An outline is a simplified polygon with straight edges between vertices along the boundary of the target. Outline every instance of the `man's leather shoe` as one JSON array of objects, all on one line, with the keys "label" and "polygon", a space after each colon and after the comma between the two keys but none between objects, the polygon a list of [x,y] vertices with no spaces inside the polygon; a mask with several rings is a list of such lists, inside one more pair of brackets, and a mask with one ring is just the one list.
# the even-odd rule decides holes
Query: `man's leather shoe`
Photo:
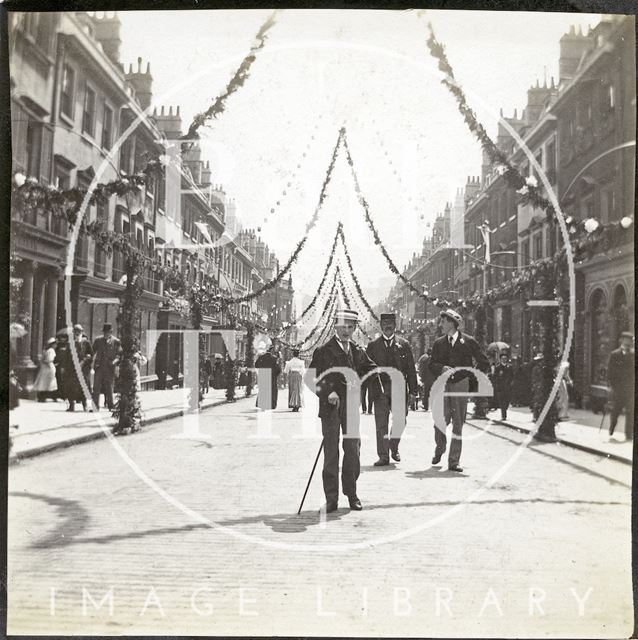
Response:
[{"label": "man's leather shoe", "polygon": [[432,459],[432,464],[434,465],[438,464],[441,460],[442,456],[442,454],[437,454],[436,452],[434,456]]},{"label": "man's leather shoe", "polygon": [[449,471],[460,472],[458,473],[463,472],[463,468],[461,467],[457,464],[458,465],[453,465],[448,467],[448,468]]},{"label": "man's leather shoe", "polygon": [[387,458],[381,458],[375,462],[373,466],[377,466],[377,467],[381,466],[385,466],[389,465],[389,459]]},{"label": "man's leather shoe", "polygon": [[335,500],[335,502],[330,502],[326,503],[325,507],[326,513],[330,513],[336,511],[338,508],[338,504]]},{"label": "man's leather shoe", "polygon": [[357,496],[351,496],[353,497],[348,497],[350,509],[353,510],[357,511],[361,511],[363,507],[362,506],[361,502]]},{"label": "man's leather shoe", "polygon": [[392,459],[398,462],[401,461],[401,457],[399,451],[397,450],[392,452],[391,451],[391,455]]}]

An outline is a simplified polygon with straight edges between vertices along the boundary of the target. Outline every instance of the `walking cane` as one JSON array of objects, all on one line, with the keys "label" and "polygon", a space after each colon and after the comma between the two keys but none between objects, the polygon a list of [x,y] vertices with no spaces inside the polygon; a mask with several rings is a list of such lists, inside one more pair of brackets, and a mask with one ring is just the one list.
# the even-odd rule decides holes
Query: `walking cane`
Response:
[{"label": "walking cane", "polygon": [[318,460],[324,445],[323,438],[314,463],[307,485],[298,511],[298,516],[300,513],[302,508],[313,476],[317,465]]},{"label": "walking cane", "polygon": [[602,417],[599,429],[599,434],[601,430],[603,425],[606,413],[607,403],[605,402],[603,406],[602,413]]}]

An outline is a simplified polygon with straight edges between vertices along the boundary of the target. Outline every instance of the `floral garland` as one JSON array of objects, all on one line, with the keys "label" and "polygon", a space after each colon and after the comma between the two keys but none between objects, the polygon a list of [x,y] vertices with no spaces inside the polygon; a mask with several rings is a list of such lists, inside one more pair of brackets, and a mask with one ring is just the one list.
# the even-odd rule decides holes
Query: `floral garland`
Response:
[{"label": "floral garland", "polygon": [[[338,281],[340,290],[344,300],[348,308],[352,308],[351,301],[346,290],[344,283],[339,273]],[[369,335],[365,330],[360,323],[357,326],[357,327],[368,341],[372,338]],[[361,310],[358,300],[355,300],[357,307]]]},{"label": "floral garland", "polygon": [[333,314],[337,303],[336,286],[333,286],[333,288],[328,295],[327,299],[319,319],[310,332],[301,340],[294,345],[288,345],[298,348],[305,344],[316,334],[319,329],[323,330],[326,326],[325,321],[326,323],[325,317],[330,318]]},{"label": "floral garland", "polygon": [[[300,349],[300,353],[307,355],[313,351],[319,344],[323,342],[330,331],[332,330],[333,326],[332,322],[327,321],[324,325],[319,335],[313,344],[305,347],[304,349]],[[334,313],[335,309],[337,305],[337,297],[335,296],[332,301],[332,304],[328,314],[329,319]]]},{"label": "floral garland", "polygon": [[222,94],[217,97],[212,105],[204,112],[197,114],[194,118],[187,132],[183,137],[185,139],[190,139],[198,137],[197,132],[199,128],[212,118],[217,118],[220,114],[224,112],[226,100],[244,84],[249,75],[250,69],[256,58],[256,53],[264,47],[267,33],[275,23],[275,19],[278,11],[276,9],[262,25],[255,37],[255,42],[251,47],[249,52],[243,60]]},{"label": "floral garland", "polygon": [[[348,267],[357,292],[364,305],[376,322],[380,321],[363,294],[357,277],[355,273],[350,255],[348,250],[342,226],[338,232],[340,235]],[[346,144],[344,136],[344,145]],[[348,156],[350,159],[349,153]]]},{"label": "floral garland", "polygon": [[282,270],[273,278],[263,285],[257,290],[240,297],[225,297],[221,299],[225,305],[229,304],[243,302],[251,300],[259,296],[266,291],[272,288],[285,277],[293,265],[297,260],[300,253],[306,244],[310,231],[315,227],[326,196],[327,188],[331,180],[337,156],[338,150],[344,139],[345,129],[341,127],[332,155],[320,192],[319,199],[312,216],[305,229],[305,233],[299,242]]},{"label": "floral garland", "polygon": [[477,120],[476,115],[467,102],[466,96],[455,78],[453,70],[448,60],[444,46],[436,39],[431,22],[428,24],[429,34],[427,45],[431,54],[438,62],[438,68],[446,75],[440,82],[448,88],[457,101],[459,110],[472,134],[477,138],[491,163],[510,186],[523,196],[521,201],[525,204],[529,204],[546,212],[550,223],[555,222],[555,212],[553,206],[549,200],[541,194],[536,178],[531,176],[526,178],[508,161],[507,157],[497,146],[489,136],[483,125]]},{"label": "floral garland", "polygon": [[254,323],[250,321],[246,323],[247,328],[246,345],[246,354],[247,380],[245,394],[247,398],[252,394],[253,384],[253,374],[251,370],[254,366],[254,334],[255,330]]}]

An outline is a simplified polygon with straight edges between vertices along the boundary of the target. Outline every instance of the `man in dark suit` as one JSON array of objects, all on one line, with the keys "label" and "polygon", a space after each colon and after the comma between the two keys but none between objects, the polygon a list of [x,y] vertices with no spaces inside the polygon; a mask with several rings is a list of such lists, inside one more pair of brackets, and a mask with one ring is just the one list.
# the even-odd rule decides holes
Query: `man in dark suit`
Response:
[{"label": "man in dark suit", "polygon": [[492,382],[493,384],[496,403],[501,412],[501,420],[507,420],[507,410],[509,407],[511,399],[511,391],[513,379],[513,372],[512,368],[509,364],[507,354],[504,353],[499,355],[499,362],[494,369]]},{"label": "man in dark suit", "polygon": [[[361,348],[352,342],[351,338],[357,324],[357,312],[350,310],[337,311],[335,322],[335,335],[325,344],[315,350],[309,368],[316,370],[317,381],[308,381],[310,388],[319,396],[319,416],[321,420],[324,448],[323,485],[326,498],[326,512],[336,511],[338,504],[339,436],[340,429],[344,434],[342,445],[344,453],[341,477],[343,493],[347,496],[351,510],[361,510],[362,506],[356,492],[356,482],[360,473],[360,438],[351,436],[358,434],[359,420],[359,389],[354,390],[348,387],[344,373],[332,372],[319,379],[322,374],[333,367],[350,368],[361,378],[377,366]],[[356,394],[350,404],[353,411],[348,411],[347,395]]]},{"label": "man in dark suit", "polygon": [[112,334],[112,325],[106,322],[103,326],[103,336],[98,337],[93,344],[93,349],[94,357],[93,366],[95,373],[93,391],[93,401],[96,407],[99,411],[99,398],[103,392],[105,399],[105,403],[109,410],[114,409],[113,392],[115,369],[115,361],[121,351],[121,342]]},{"label": "man in dark suit", "polygon": [[[432,373],[437,377],[451,368],[464,367],[474,367],[483,372],[489,371],[489,361],[473,337],[459,331],[462,321],[460,314],[450,308],[440,313],[443,335],[434,342],[429,366]],[[443,401],[445,426],[452,422],[453,437],[448,458],[448,469],[457,472],[463,471],[459,464],[462,445],[462,428],[465,421],[468,400],[467,396],[450,397],[446,395]],[[460,393],[469,391],[470,383],[470,376],[475,380],[471,372],[459,371],[450,376],[446,382],[445,391]],[[435,438],[436,448],[432,463],[437,465],[446,449],[447,441],[445,431],[435,425]]]},{"label": "man in dark suit", "polygon": [[[370,359],[380,367],[392,367],[401,373],[405,382],[405,390],[408,394],[406,405],[406,416],[408,407],[413,402],[417,392],[416,372],[413,355],[409,344],[406,340],[395,335],[396,325],[396,316],[392,313],[381,313],[380,320],[382,335],[369,343],[366,352]],[[381,386],[377,386],[377,391],[373,398],[376,429],[377,451],[379,458],[373,465],[378,466],[384,466],[389,464],[390,452],[394,461],[400,461],[399,446],[400,438],[388,438],[389,415],[391,410],[391,400],[392,386],[390,376],[385,373],[380,373]]]},{"label": "man in dark suit", "polygon": [[419,359],[417,364],[419,376],[421,380],[422,390],[422,400],[423,408],[426,412],[429,408],[429,396],[432,385],[434,381],[434,377],[429,368],[429,362],[431,357],[432,349],[428,348],[426,352]]},{"label": "man in dark suit", "polygon": [[620,339],[620,347],[611,352],[608,365],[608,378],[612,393],[612,407],[610,421],[609,435],[612,436],[616,427],[619,415],[625,408],[625,435],[628,440],[633,439],[634,413],[634,399],[635,355],[633,347],[634,335],[628,332],[622,332]]}]

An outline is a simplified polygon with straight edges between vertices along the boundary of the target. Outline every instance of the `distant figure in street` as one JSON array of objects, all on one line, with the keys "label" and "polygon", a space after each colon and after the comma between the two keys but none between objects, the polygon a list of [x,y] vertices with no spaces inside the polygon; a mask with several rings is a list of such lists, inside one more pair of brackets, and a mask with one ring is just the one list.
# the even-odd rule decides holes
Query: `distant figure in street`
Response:
[{"label": "distant figure in street", "polygon": [[[417,392],[416,370],[412,351],[409,344],[406,340],[395,335],[396,329],[396,315],[392,313],[380,313],[380,322],[382,335],[369,343],[366,350],[368,356],[378,367],[390,367],[398,371],[403,377],[403,387],[402,391],[406,400],[405,411],[407,416],[409,407]],[[374,409],[378,459],[373,466],[384,466],[389,465],[389,457],[398,462],[402,459],[399,452],[400,438],[389,438],[389,416],[392,409],[392,382],[390,376],[385,373],[380,373],[380,386],[377,384],[372,387],[373,391]]]},{"label": "distant figure in street", "polygon": [[56,371],[54,363],[56,353],[55,348],[56,342],[56,338],[50,338],[47,342],[42,354],[40,362],[40,367],[33,388],[37,393],[38,402],[45,402],[47,398],[57,399],[57,393],[58,387],[56,379]]},{"label": "distant figure in street", "polygon": [[622,332],[620,339],[620,347],[611,352],[608,365],[608,377],[611,390],[612,407],[610,419],[609,435],[612,436],[615,430],[620,413],[625,409],[625,435],[628,440],[633,439],[634,416],[634,404],[635,392],[634,388],[635,370],[635,353],[633,347],[634,336],[629,332]]},{"label": "distant figure in street", "polygon": [[568,385],[572,384],[568,369],[562,369],[560,358],[560,354],[557,354],[557,361],[556,374],[558,375],[563,371],[556,398],[556,404],[558,411],[558,421],[569,420],[569,396]]},{"label": "distant figure in street", "polygon": [[370,390],[370,379],[366,379],[361,385],[361,390],[360,392],[362,409],[363,413],[372,414],[373,401]]},{"label": "distant figure in street", "polygon": [[507,411],[509,407],[511,399],[511,392],[513,380],[513,371],[508,358],[507,354],[501,354],[499,358],[499,362],[494,369],[492,382],[494,389],[494,395],[497,407],[500,408],[502,421],[507,419]]},{"label": "distant figure in street", "polygon": [[544,360],[542,353],[537,351],[534,356],[530,365],[531,377],[530,405],[532,412],[533,420],[537,421],[543,408],[544,400],[540,395],[534,393],[534,389],[541,389],[542,387]]},{"label": "distant figure in street", "polygon": [[281,372],[279,362],[275,354],[275,347],[271,346],[268,351],[260,355],[255,362],[255,369],[270,369],[271,397],[266,399],[266,406],[260,405],[260,392],[257,396],[256,406],[260,409],[265,410],[272,410],[276,409],[278,400],[278,387],[277,383],[278,377]]},{"label": "distant figure in street", "polygon": [[210,386],[210,378],[212,374],[213,370],[212,363],[209,355],[204,359],[201,375],[202,378],[201,383],[202,389],[202,393],[208,393]]},{"label": "distant figure in street", "polygon": [[[473,337],[459,331],[462,321],[461,315],[450,308],[440,312],[441,326],[444,335],[434,342],[429,366],[432,373],[437,377],[449,369],[459,367],[475,367],[485,373],[489,368],[489,360]],[[463,396],[453,397],[445,395],[444,400],[444,416],[446,427],[451,421],[453,437],[448,458],[448,470],[462,472],[462,468],[459,464],[462,445],[462,430],[466,415],[468,398]],[[470,376],[475,380],[471,372],[459,371],[447,379],[445,391],[460,393],[470,391]],[[434,424],[436,449],[432,462],[433,466],[439,463],[446,448],[447,441],[445,431]]]},{"label": "distant figure in street", "polygon": [[241,388],[245,387],[248,383],[249,379],[248,369],[245,363],[242,359],[239,364],[239,378],[237,386]]},{"label": "distant figure in street", "polygon": [[300,353],[299,349],[292,349],[292,358],[285,364],[284,372],[288,377],[288,406],[294,412],[298,412],[299,408],[303,406],[302,383],[305,367],[304,361],[299,358]]},{"label": "distant figure in street", "polygon": [[93,343],[94,359],[93,367],[95,372],[93,395],[93,401],[97,410],[100,409],[99,403],[100,395],[104,394],[106,407],[110,410],[114,409],[113,391],[115,372],[115,362],[120,352],[121,346],[120,342],[112,333],[112,325],[106,322],[103,326],[103,336],[99,337]]},{"label": "distant figure in street", "polygon": [[[85,412],[87,408],[87,402],[73,357],[71,345],[69,339],[60,339],[58,343],[54,362],[58,379],[58,388],[62,397],[68,401],[67,411],[75,412],[75,402],[81,402]],[[89,342],[84,335],[81,325],[74,325],[73,330],[74,345],[80,365],[80,373],[88,387],[88,376],[90,376],[90,368],[93,353]]]},{"label": "distant figure in street", "polygon": [[429,367],[429,363],[433,349],[428,348],[426,352],[419,358],[417,366],[422,389],[422,400],[423,410],[428,411],[429,407],[429,397],[431,388],[435,378]]},{"label": "distant figure in street", "polygon": [[213,383],[212,385],[214,389],[220,389],[225,388],[224,375],[224,368],[222,360],[220,356],[216,356],[214,365],[213,366]]}]

